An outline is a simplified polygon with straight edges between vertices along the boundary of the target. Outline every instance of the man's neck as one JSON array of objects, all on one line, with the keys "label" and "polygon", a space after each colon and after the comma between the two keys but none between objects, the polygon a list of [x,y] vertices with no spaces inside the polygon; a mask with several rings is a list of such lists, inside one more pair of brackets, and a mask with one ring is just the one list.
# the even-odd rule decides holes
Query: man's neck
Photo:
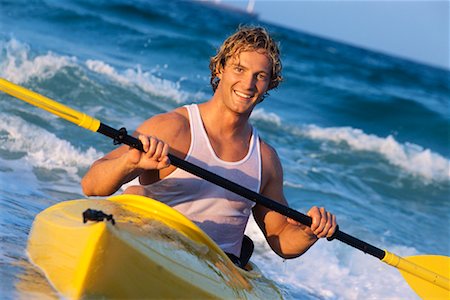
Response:
[{"label": "man's neck", "polygon": [[207,102],[199,105],[199,107],[204,126],[208,133],[225,138],[248,136],[251,132],[251,127],[249,123],[249,118],[250,114],[240,114],[233,112],[225,107],[222,102],[212,99]]}]

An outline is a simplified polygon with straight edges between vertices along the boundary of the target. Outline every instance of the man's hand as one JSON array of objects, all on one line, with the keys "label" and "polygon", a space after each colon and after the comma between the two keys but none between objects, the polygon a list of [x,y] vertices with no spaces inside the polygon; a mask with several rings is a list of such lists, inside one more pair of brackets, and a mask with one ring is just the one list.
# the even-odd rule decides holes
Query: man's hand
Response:
[{"label": "man's hand", "polygon": [[154,137],[142,135],[139,135],[138,139],[140,140],[143,146],[144,152],[142,152],[136,149],[132,148],[128,151],[127,156],[129,163],[135,165],[135,168],[146,170],[159,170],[167,167],[170,165],[170,161],[168,157],[169,149],[169,145]]},{"label": "man's hand", "polygon": [[[323,207],[319,208],[314,206],[308,211],[307,215],[312,218],[312,223],[310,228],[304,229],[309,233],[314,235],[318,238],[323,238],[332,236],[336,230],[337,224],[335,215],[334,215],[327,211]],[[290,218],[286,219],[290,224],[300,226],[305,226],[300,223]]]}]

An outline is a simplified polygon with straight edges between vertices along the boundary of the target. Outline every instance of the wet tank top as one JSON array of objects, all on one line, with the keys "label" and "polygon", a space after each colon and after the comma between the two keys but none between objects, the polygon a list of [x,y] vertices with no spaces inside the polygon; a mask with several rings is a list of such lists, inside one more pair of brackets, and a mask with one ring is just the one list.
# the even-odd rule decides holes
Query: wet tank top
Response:
[{"label": "wet tank top", "polygon": [[[246,225],[254,203],[240,196],[197,177],[181,169],[177,168],[165,178],[152,184],[143,186],[146,190],[147,196],[162,202],[172,207],[182,213],[199,226],[203,230],[226,252],[239,256],[241,251],[241,245]],[[185,106],[188,111],[190,124],[191,138],[191,144],[185,160],[214,173],[237,183],[254,191],[259,192],[261,181],[261,161],[259,137],[255,128],[253,130],[247,155],[239,161],[231,162],[221,160],[215,153],[212,147],[203,124],[197,104]]]}]

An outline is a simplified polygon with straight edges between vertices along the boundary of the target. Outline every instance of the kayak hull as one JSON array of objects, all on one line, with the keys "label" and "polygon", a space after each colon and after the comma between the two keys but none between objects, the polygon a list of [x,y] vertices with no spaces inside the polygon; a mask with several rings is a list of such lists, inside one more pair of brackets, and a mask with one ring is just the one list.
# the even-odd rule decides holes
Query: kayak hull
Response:
[{"label": "kayak hull", "polygon": [[[253,270],[244,271],[234,266],[223,251],[198,227],[176,211],[160,202],[145,197],[130,195],[122,195],[103,200],[74,200],[59,203],[45,210],[36,216],[29,238],[27,250],[30,260],[43,271],[50,283],[61,295],[72,299],[105,297],[110,298],[180,298],[203,299],[209,298],[242,299],[282,298],[282,294],[273,282],[262,276],[256,266],[252,265]],[[88,209],[99,210],[114,217],[115,225],[110,221],[104,221],[83,223],[82,213]]]}]

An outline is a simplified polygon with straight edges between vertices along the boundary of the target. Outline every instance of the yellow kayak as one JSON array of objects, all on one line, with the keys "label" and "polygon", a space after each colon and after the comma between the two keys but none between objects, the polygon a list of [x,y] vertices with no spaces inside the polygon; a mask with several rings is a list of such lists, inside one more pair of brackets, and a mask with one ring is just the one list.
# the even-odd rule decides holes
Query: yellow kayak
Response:
[{"label": "yellow kayak", "polygon": [[[132,195],[121,195],[102,200],[74,200],[59,203],[45,210],[36,216],[30,233],[27,250],[30,260],[43,271],[49,281],[59,294],[69,299],[90,298],[141,298],[203,299],[207,298],[236,299],[283,299],[283,294],[272,281],[263,276],[255,265],[249,262],[245,271],[235,266],[224,252],[199,228],[184,216],[168,206],[157,201],[145,197]],[[104,212],[105,220],[95,221],[83,220],[83,215],[88,209]]]}]

